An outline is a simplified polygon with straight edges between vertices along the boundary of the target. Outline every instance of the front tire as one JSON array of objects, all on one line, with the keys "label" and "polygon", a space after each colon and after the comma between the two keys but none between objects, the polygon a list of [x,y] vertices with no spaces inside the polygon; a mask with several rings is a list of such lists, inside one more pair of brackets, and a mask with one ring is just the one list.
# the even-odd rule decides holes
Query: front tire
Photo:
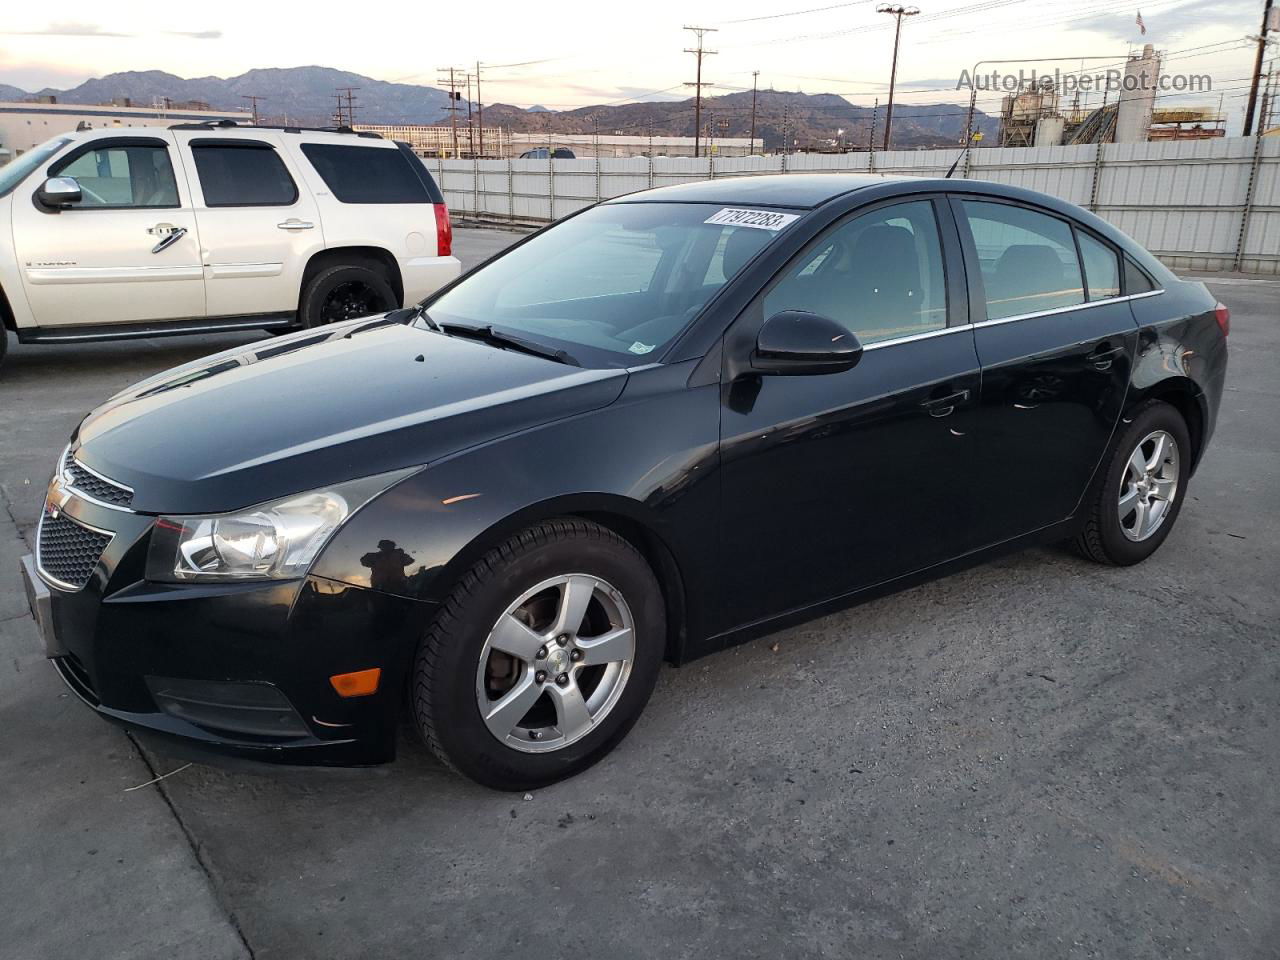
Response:
[{"label": "front tire", "polygon": [[1170,534],[1184,499],[1193,457],[1189,433],[1183,417],[1171,404],[1152,400],[1138,408],[1127,425],[1123,425],[1103,465],[1101,479],[1091,493],[1083,528],[1074,543],[1079,553],[1096,562],[1115,565],[1135,565],[1153,554]]},{"label": "front tire", "polygon": [[322,269],[309,279],[304,288],[300,300],[299,319],[301,327],[310,328],[381,313],[396,309],[399,305],[394,292],[383,271],[372,264],[357,263],[335,265]]},{"label": "front tire", "polygon": [[622,740],[642,711],[657,680],[667,632],[663,599],[656,577],[638,550],[611,530],[581,519],[558,519],[531,526],[488,553],[464,575],[440,609],[418,648],[411,697],[416,724],[429,748],[447,765],[482,784],[504,790],[534,789],[573,775],[597,762]]}]

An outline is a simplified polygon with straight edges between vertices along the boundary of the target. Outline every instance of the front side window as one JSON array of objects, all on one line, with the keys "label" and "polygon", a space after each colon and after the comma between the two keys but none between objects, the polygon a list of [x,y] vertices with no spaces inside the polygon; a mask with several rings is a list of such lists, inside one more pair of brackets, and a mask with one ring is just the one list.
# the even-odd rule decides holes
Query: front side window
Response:
[{"label": "front side window", "polygon": [[238,145],[192,143],[192,153],[206,206],[279,206],[294,204],[298,195],[296,186],[276,151],[267,145]]},{"label": "front side window", "polygon": [[400,150],[366,146],[306,143],[301,145],[302,152],[339,202],[354,204],[395,204],[432,202],[426,188],[406,157]]},{"label": "front side window", "polygon": [[771,214],[768,227],[715,222],[725,211],[707,204],[657,203],[615,203],[595,207],[538,235],[472,273],[427,306],[430,317],[438,322],[493,326],[564,349],[588,365],[629,366],[652,359],[693,321],[710,299],[758,253],[799,218],[792,214]]},{"label": "front side window", "polygon": [[843,323],[865,344],[944,329],[947,325],[946,290],[941,244],[933,204],[929,201],[910,201],[886,207],[856,217],[836,227],[800,256],[765,297],[763,314],[767,317],[785,310],[800,310],[822,315]]},{"label": "front side window", "polygon": [[6,164],[0,166],[0,197],[6,195],[39,166],[62,149],[70,140],[64,136],[50,140],[26,152],[18,151],[19,155]]},{"label": "front side window", "polygon": [[74,177],[80,184],[82,199],[76,208],[117,207],[175,207],[179,205],[178,190],[167,147],[157,145],[106,145],[85,152],[54,168],[52,175]]},{"label": "front side window", "polygon": [[987,306],[987,319],[994,320],[1082,304],[1085,300],[1081,270],[1070,227],[1065,221],[1024,208],[1002,203],[962,200],[961,204],[980,263]]},{"label": "front side window", "polygon": [[1120,265],[1118,256],[1113,249],[1085,232],[1077,230],[1077,234],[1091,301],[1120,296]]}]

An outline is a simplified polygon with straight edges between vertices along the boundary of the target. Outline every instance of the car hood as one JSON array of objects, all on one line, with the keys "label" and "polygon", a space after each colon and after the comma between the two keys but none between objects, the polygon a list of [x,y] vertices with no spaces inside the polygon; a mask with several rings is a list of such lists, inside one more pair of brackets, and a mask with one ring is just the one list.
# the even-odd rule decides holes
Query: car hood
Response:
[{"label": "car hood", "polygon": [[620,395],[627,371],[584,369],[383,319],[367,319],[232,349],[171,370],[130,387],[88,414],[72,439],[77,458],[90,469],[134,489],[133,509],[146,513],[209,513],[231,510],[329,484],[423,464],[470,446],[609,404]]}]

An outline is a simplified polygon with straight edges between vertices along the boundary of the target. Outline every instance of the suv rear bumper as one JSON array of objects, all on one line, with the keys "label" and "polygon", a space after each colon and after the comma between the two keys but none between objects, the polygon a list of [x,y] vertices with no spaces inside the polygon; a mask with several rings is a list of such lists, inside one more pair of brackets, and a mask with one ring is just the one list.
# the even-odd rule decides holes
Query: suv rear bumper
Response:
[{"label": "suv rear bumper", "polygon": [[461,263],[455,256],[423,256],[404,258],[399,261],[404,291],[404,305],[411,305],[456,279],[461,273]]}]

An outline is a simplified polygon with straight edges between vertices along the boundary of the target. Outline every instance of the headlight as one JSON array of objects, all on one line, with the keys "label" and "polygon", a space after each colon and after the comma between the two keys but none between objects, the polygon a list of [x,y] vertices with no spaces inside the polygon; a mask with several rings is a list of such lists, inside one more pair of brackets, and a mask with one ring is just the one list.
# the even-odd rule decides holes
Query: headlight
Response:
[{"label": "headlight", "polygon": [[303,576],[336,529],[369,499],[413,471],[403,470],[285,498],[225,515],[157,518],[147,557],[147,580],[166,582],[215,581],[238,579],[289,579]]}]

